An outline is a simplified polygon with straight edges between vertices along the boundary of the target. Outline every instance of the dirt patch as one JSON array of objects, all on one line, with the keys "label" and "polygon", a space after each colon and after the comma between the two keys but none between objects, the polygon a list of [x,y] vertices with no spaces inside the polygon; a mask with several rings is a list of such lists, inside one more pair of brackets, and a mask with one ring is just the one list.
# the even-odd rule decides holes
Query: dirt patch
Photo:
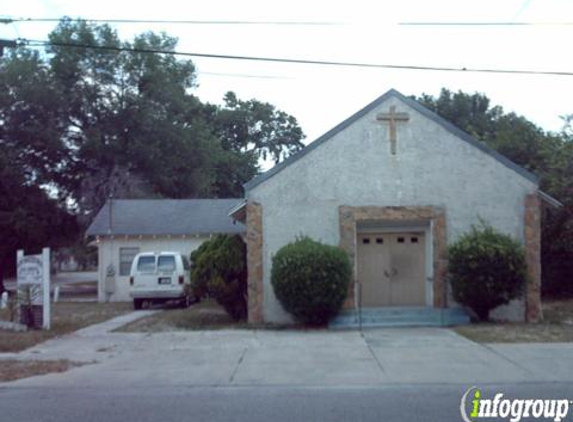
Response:
[{"label": "dirt patch", "polygon": [[[50,331],[40,330],[32,330],[25,332],[15,332],[0,330],[0,352],[17,352],[25,349],[51,338],[73,332],[84,327],[104,321],[131,311],[131,303],[105,303],[83,302],[59,302],[52,305],[52,327]],[[0,314],[0,318],[7,319],[9,314],[3,310]]]},{"label": "dirt patch", "polygon": [[72,362],[67,360],[54,360],[50,361],[34,360],[19,360],[8,359],[4,360],[0,360],[0,382],[14,381],[15,380],[44,374],[64,372],[72,368],[84,365],[85,363]]},{"label": "dirt patch", "polygon": [[456,327],[455,331],[471,340],[482,343],[518,343],[541,342],[573,342],[573,300],[567,301],[551,301],[543,303],[544,321],[540,323],[482,323],[465,326]]},{"label": "dirt patch", "polygon": [[220,305],[213,301],[203,301],[185,309],[177,308],[167,308],[162,312],[151,315],[137,320],[115,330],[118,332],[157,332],[191,330],[243,329],[274,329],[292,328],[294,327],[285,325],[263,324],[253,325],[243,321],[235,322]]},{"label": "dirt patch", "polygon": [[168,308],[161,312],[132,322],[116,330],[122,332],[156,332],[180,330],[193,330],[206,329],[229,328],[239,324],[234,322],[222,308],[214,302],[206,301],[205,302],[197,303],[186,309]]}]

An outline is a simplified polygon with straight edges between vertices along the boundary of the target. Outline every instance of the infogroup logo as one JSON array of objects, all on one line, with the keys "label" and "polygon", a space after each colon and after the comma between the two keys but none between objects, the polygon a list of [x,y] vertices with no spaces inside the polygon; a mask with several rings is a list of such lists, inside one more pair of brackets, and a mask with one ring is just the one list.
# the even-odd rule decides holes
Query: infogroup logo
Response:
[{"label": "infogroup logo", "polygon": [[480,389],[476,387],[471,387],[463,394],[460,404],[460,412],[464,422],[474,422],[477,420],[486,418],[493,419],[508,420],[511,422],[518,422],[525,418],[552,420],[556,422],[562,421],[568,414],[569,408],[573,401],[566,399],[512,399],[504,398],[504,393],[498,392],[494,393],[492,398],[484,398]]}]

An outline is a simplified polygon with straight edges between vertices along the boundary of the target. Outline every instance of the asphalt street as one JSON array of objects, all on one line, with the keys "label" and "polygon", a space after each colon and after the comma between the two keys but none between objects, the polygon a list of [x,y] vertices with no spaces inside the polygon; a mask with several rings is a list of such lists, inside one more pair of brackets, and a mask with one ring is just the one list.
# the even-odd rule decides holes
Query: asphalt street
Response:
[{"label": "asphalt street", "polygon": [[[364,421],[431,422],[460,421],[460,401],[464,391],[472,385],[425,384],[416,385],[305,387],[262,386],[258,387],[212,387],[196,386],[156,387],[143,385],[126,389],[112,386],[94,388],[84,387],[47,388],[25,387],[0,387],[0,421],[38,422],[126,422],[208,421],[215,422],[231,421],[268,422],[324,421],[335,422]],[[499,391],[512,398],[573,398],[573,383],[522,383],[480,386],[485,395]]]},{"label": "asphalt street", "polygon": [[461,421],[460,402],[468,388],[478,387],[484,399],[499,393],[514,399],[573,399],[573,344],[480,344],[472,342],[447,329],[433,328],[370,329],[363,332],[320,330],[234,330],[146,333],[121,333],[113,330],[133,320],[159,311],[150,310],[130,313],[59,338],[50,340],[17,354],[0,354],[0,359],[47,360],[64,358],[86,364],[64,373],[56,373],[0,384],[0,421],[44,422],[55,421],[111,421],[266,421]]}]

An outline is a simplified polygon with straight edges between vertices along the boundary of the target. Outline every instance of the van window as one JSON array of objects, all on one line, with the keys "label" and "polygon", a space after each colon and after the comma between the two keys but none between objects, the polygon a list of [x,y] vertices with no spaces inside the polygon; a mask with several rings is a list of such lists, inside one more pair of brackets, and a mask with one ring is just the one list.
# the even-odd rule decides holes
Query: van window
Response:
[{"label": "van window", "polygon": [[140,272],[154,272],[155,270],[155,257],[153,256],[141,256],[138,261],[137,270]]},{"label": "van window", "polygon": [[184,270],[190,270],[190,265],[189,261],[186,256],[182,256]]},{"label": "van window", "polygon": [[158,271],[174,271],[175,269],[175,257],[173,256],[159,256],[158,259]]}]

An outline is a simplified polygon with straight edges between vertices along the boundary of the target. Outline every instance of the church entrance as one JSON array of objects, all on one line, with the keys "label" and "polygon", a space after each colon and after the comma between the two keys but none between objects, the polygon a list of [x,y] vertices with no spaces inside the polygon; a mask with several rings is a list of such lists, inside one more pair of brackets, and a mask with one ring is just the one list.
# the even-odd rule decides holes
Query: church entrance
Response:
[{"label": "church entrance", "polygon": [[362,286],[362,307],[400,306],[426,306],[426,241],[424,232],[402,232],[398,233],[376,232],[357,233],[357,277]]}]

